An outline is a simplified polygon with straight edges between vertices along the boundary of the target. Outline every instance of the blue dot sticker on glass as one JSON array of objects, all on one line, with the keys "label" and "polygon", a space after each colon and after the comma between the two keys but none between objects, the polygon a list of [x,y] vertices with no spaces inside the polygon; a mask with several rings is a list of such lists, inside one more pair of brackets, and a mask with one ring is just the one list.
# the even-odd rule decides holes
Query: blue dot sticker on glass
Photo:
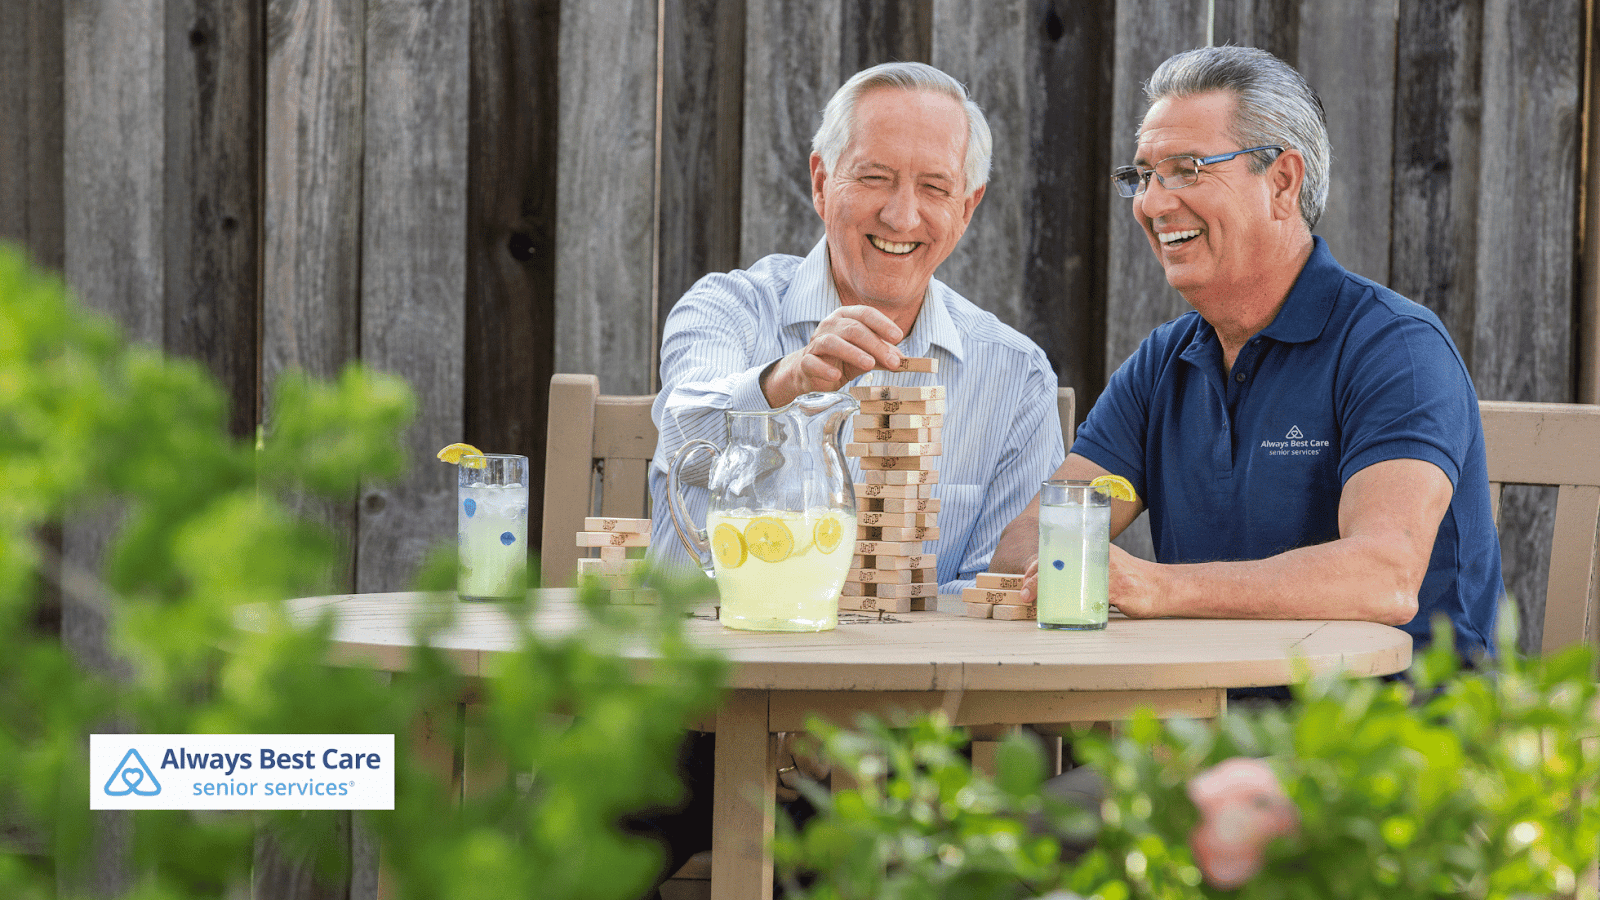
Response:
[{"label": "blue dot sticker on glass", "polygon": [[515,542],[516,538],[511,532],[507,531],[502,533],[500,536],[500,541],[503,545],[508,546]]},{"label": "blue dot sticker on glass", "polygon": [[477,505],[476,501],[472,498],[468,498],[463,501],[463,507],[466,514],[469,518],[473,517],[476,511]]},{"label": "blue dot sticker on glass", "polygon": [[1052,566],[1057,570],[1063,570],[1065,565],[1063,560],[1058,559],[1053,561]]}]

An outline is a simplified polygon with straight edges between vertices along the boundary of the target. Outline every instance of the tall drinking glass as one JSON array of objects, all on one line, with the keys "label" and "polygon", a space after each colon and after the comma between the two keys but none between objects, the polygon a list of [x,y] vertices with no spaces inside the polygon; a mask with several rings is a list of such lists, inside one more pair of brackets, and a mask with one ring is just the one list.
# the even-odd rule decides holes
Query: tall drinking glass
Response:
[{"label": "tall drinking glass", "polygon": [[458,595],[465,600],[513,599],[525,597],[528,586],[528,548],[529,460],[523,455],[487,454],[461,456],[458,472]]},{"label": "tall drinking glass", "polygon": [[1106,628],[1108,618],[1108,589],[1110,498],[1085,482],[1053,480],[1043,482],[1040,496],[1037,619],[1040,629],[1093,630]]}]

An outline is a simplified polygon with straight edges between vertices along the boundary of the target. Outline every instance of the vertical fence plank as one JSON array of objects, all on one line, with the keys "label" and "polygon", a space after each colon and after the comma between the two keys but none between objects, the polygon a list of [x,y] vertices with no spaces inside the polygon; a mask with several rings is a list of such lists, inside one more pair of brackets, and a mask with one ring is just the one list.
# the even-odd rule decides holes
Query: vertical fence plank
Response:
[{"label": "vertical fence plank", "polygon": [[965,83],[972,97],[985,112],[993,138],[993,163],[989,185],[964,237],[939,272],[939,278],[1010,326],[1023,329],[1023,282],[1033,231],[1032,210],[1036,175],[1032,154],[1040,80],[1035,16],[1031,15],[1032,0],[1008,0],[979,4],[940,0],[934,6],[933,64]]},{"label": "vertical fence plank", "polygon": [[[1116,47],[1113,69],[1112,123],[1109,138],[1112,161],[1131,160],[1136,144],[1136,131],[1146,109],[1142,86],[1159,64],[1174,53],[1206,45],[1209,19],[1207,0],[1125,0],[1116,5]],[[1109,208],[1108,232],[1110,237],[1107,293],[1106,366],[1107,375],[1122,363],[1154,327],[1190,309],[1180,296],[1169,286],[1125,200],[1118,198]]]},{"label": "vertical fence plank", "polygon": [[653,325],[653,220],[655,213],[656,0],[628,0],[612,4],[563,3],[560,19],[560,120],[559,155],[556,372],[598,374],[603,393],[641,394],[650,391],[655,329]]},{"label": "vertical fence plank", "polygon": [[57,0],[0,0],[0,20],[9,24],[0,31],[0,174],[0,239],[22,243],[37,264],[57,271],[62,267],[64,218],[63,193],[63,15]]},{"label": "vertical fence plank", "polygon": [[1594,0],[1586,0],[1586,26],[1584,30],[1585,89],[1585,106],[1583,120],[1586,124],[1585,157],[1582,162],[1584,207],[1582,211],[1581,230],[1584,239],[1579,264],[1581,279],[1576,320],[1578,333],[1578,378],[1574,399],[1582,403],[1600,403],[1600,98],[1600,66],[1595,59],[1600,50],[1600,13]]},{"label": "vertical fence plank", "polygon": [[556,136],[559,114],[557,80],[559,4],[555,1],[476,0],[472,5],[471,72],[465,336],[465,440],[485,450],[526,454],[536,478],[530,488],[530,536],[539,541],[549,381],[553,373],[555,318]]},{"label": "vertical fence plank", "polygon": [[824,232],[812,202],[808,168],[811,139],[818,125],[823,106],[839,85],[842,13],[838,2],[798,4],[775,0],[747,0],[744,135],[740,261],[746,266],[771,253],[806,254]]},{"label": "vertical fence plank", "polygon": [[[264,177],[262,248],[261,380],[266,392],[290,368],[323,378],[334,377],[359,355],[359,323],[363,62],[365,38],[365,0],[269,0],[266,23]],[[355,502],[353,497],[345,503],[301,503],[301,512],[331,526],[348,541],[350,554],[338,579],[341,590],[354,591]]]},{"label": "vertical fence plank", "polygon": [[260,188],[264,0],[167,0],[166,108],[169,173],[165,181],[166,346],[169,351],[201,360],[231,398],[229,429],[237,438],[252,434],[257,421]]},{"label": "vertical fence plank", "polygon": [[454,531],[454,471],[433,460],[437,449],[462,435],[465,261],[466,114],[468,106],[469,8],[462,4],[403,0],[370,0],[367,10],[361,308],[361,352],[364,362],[407,378],[418,395],[419,417],[405,437],[412,469],[396,485],[364,486],[358,525],[357,588],[362,591],[396,590],[408,585],[420,561]]},{"label": "vertical fence plank", "polygon": [[[1576,224],[1583,7],[1579,0],[1545,0],[1519,3],[1491,0],[1485,6],[1483,33],[1481,170],[1477,203],[1475,379],[1481,396],[1492,399],[1569,401],[1573,390],[1572,341]],[[1529,599],[1544,596],[1548,572],[1529,562],[1544,558],[1553,521],[1553,490],[1536,489],[1508,492],[1502,503],[1500,530],[1507,586],[1530,624],[1542,621]],[[1525,628],[1523,647],[1537,647],[1538,627]]]},{"label": "vertical fence plank", "polygon": [[[1316,231],[1327,239],[1333,253],[1345,268],[1385,284],[1389,276],[1389,216],[1393,153],[1393,93],[1390,80],[1395,69],[1395,28],[1397,0],[1384,0],[1345,6],[1306,1],[1300,9],[1301,31],[1297,59],[1290,59],[1322,99],[1328,122],[1333,159],[1330,169],[1329,200]],[[1382,89],[1373,90],[1376,72]]]},{"label": "vertical fence plank", "polygon": [[840,84],[858,71],[880,63],[892,61],[911,61],[932,62],[932,34],[935,17],[935,0],[845,0],[842,10],[841,33]]},{"label": "vertical fence plank", "polygon": [[661,135],[660,240],[658,326],[685,291],[704,274],[731,270],[739,265],[741,160],[745,63],[745,8],[742,0],[667,0],[665,5]]},{"label": "vertical fence plank", "polygon": [[1474,321],[1476,304],[1475,259],[1478,226],[1476,199],[1478,195],[1482,5],[1470,0],[1402,0],[1397,28],[1394,127],[1394,180],[1390,253],[1390,287],[1438,313],[1460,349],[1470,370],[1475,370]]},{"label": "vertical fence plank", "polygon": [[[64,266],[68,283],[88,307],[113,317],[133,341],[159,347],[164,331],[163,180],[165,173],[164,17],[160,0],[70,0],[64,6]],[[95,813],[91,870],[59,872],[60,894],[111,897],[128,892],[134,883],[127,856],[132,843],[131,820],[124,811]],[[108,644],[106,614],[92,602],[69,594],[63,597],[62,641],[83,665],[115,677],[129,677],[128,665],[114,656]],[[113,529],[108,517],[68,523],[63,530],[63,565],[96,574]]]},{"label": "vertical fence plank", "polygon": [[1287,62],[1299,58],[1300,34],[1300,0],[1235,0],[1235,2],[1215,4],[1212,28],[1212,44],[1217,45],[1231,44],[1265,49]]}]

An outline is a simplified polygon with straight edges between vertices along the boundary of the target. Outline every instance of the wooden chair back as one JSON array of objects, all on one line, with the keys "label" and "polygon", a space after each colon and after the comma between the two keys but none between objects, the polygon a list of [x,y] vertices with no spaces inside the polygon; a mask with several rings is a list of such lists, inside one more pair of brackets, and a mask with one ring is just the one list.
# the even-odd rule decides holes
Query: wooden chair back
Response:
[{"label": "wooden chair back", "polygon": [[1065,449],[1070,452],[1075,436],[1075,390],[1071,387],[1058,387],[1057,394],[1057,402]]},{"label": "wooden chair back", "polygon": [[1544,609],[1541,651],[1548,654],[1581,641],[1600,645],[1600,602],[1597,598],[1597,559],[1600,555],[1600,406],[1571,404],[1500,401],[1480,402],[1485,435],[1489,476],[1496,519],[1498,524],[1502,486],[1515,484],[1556,486],[1557,498]]},{"label": "wooden chair back", "polygon": [[573,584],[580,551],[576,545],[576,533],[583,530],[584,518],[592,516],[644,518],[649,516],[648,468],[657,444],[657,431],[649,413],[655,395],[601,395],[596,375],[558,373],[551,378],[544,496],[540,582],[543,587],[564,587]]}]

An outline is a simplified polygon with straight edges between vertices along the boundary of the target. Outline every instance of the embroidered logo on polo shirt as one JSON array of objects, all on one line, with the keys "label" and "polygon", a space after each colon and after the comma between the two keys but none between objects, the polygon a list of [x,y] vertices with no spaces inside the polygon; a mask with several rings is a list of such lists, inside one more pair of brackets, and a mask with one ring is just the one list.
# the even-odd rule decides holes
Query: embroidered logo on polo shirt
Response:
[{"label": "embroidered logo on polo shirt", "polygon": [[1262,440],[1259,447],[1267,451],[1268,456],[1317,456],[1326,448],[1330,446],[1330,442],[1326,440],[1308,439],[1296,424],[1290,427],[1283,440]]}]

